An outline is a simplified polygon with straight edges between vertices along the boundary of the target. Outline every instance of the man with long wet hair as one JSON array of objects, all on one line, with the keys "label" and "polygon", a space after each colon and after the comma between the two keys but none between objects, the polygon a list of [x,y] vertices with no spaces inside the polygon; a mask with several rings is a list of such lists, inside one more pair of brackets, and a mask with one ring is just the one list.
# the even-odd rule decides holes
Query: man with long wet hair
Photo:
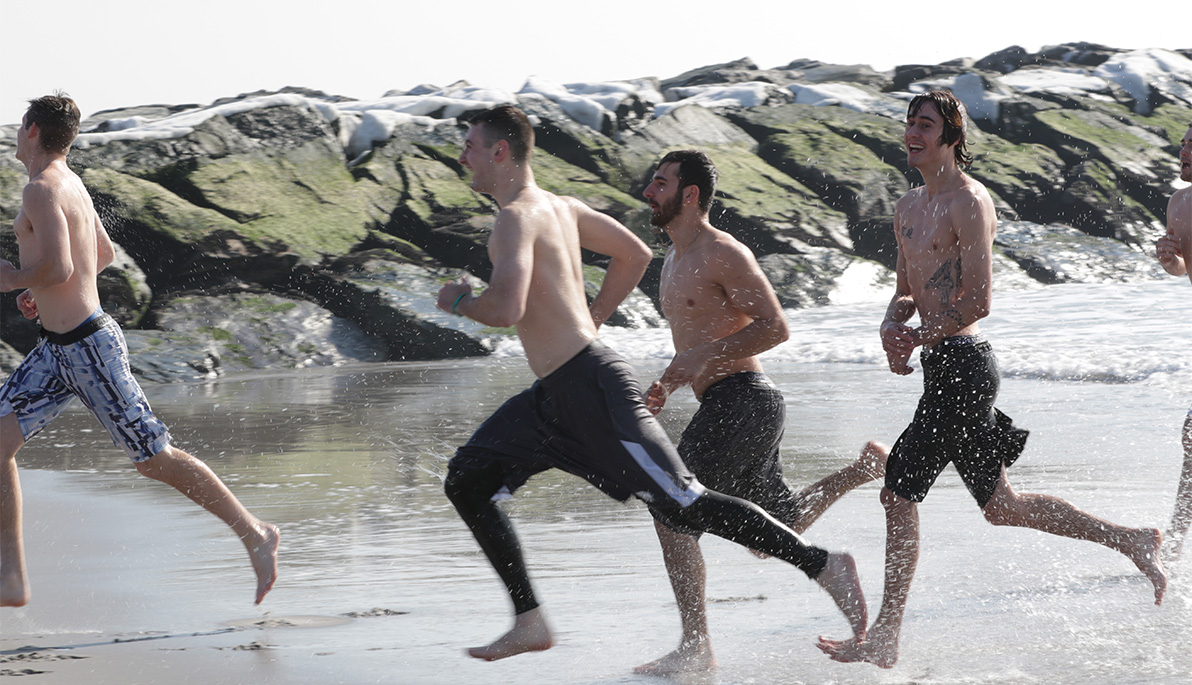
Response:
[{"label": "man with long wet hair", "polygon": [[[962,171],[963,145],[964,106],[949,91],[935,91],[915,97],[909,105],[904,136],[908,164],[920,172],[925,184],[907,192],[895,206],[894,224],[898,249],[895,292],[879,330],[891,371],[902,376],[913,372],[907,361],[915,347],[922,347],[924,390],[912,421],[890,451],[881,497],[887,524],[885,587],[880,612],[864,639],[830,640],[821,637],[820,648],[836,661],[869,662],[888,669],[897,663],[902,620],[919,553],[918,507],[945,466],[952,462],[988,521],[994,525],[1026,527],[1061,536],[1099,543],[1127,556],[1153,584],[1155,604],[1162,602],[1167,580],[1159,555],[1162,536],[1157,529],[1126,528],[1093,516],[1054,496],[1014,492],[1006,471],[1025,447],[1026,433],[994,407],[1001,381],[996,359],[977,322],[989,314],[992,301],[993,241],[997,226],[993,202],[985,187]],[[920,325],[913,328],[906,323],[917,313]]]}]

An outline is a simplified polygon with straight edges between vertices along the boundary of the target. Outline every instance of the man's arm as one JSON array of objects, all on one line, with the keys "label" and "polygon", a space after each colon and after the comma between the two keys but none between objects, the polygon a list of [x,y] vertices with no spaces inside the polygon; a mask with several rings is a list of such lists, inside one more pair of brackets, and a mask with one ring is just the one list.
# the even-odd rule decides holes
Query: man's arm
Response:
[{"label": "man's arm", "polygon": [[637,285],[653,257],[650,248],[623,225],[605,214],[595,211],[574,198],[565,198],[576,211],[580,244],[584,248],[610,257],[610,262],[600,288],[589,307],[594,322],[598,328],[611,316],[619,305]]},{"label": "man's arm", "polygon": [[97,251],[96,272],[98,274],[111,265],[115,257],[115,250],[109,235],[100,218],[96,215],[94,219],[96,228],[96,247]]},{"label": "man's arm", "polygon": [[437,306],[444,311],[459,314],[493,327],[507,327],[515,325],[524,317],[533,266],[532,234],[517,210],[505,209],[499,213],[490,236],[488,248],[492,269],[488,287],[477,296],[471,295],[471,287],[465,279],[445,284],[439,293]]},{"label": "man's arm", "polygon": [[74,267],[70,250],[69,230],[66,218],[53,196],[53,190],[40,183],[29,183],[23,190],[22,211],[32,227],[33,238],[36,242],[36,250],[31,252],[38,256],[33,263],[26,263],[24,255],[20,269],[5,260],[0,260],[0,291],[5,292],[20,289],[51,287],[65,282],[73,275]]},{"label": "man's arm", "polygon": [[898,375],[906,375],[914,372],[907,362],[915,344],[912,327],[906,324],[917,311],[915,302],[908,278],[904,247],[902,241],[900,212],[896,208],[894,225],[897,247],[896,270],[896,287],[879,330],[880,335],[890,370]]},{"label": "man's arm", "polygon": [[996,214],[990,197],[985,192],[972,195],[966,195],[955,201],[950,211],[958,241],[957,286],[959,290],[949,304],[922,323],[913,333],[916,345],[929,346],[970,326],[989,314],[992,300],[992,248],[996,225]]},{"label": "man's arm", "polygon": [[[1167,234],[1156,242],[1156,255],[1163,269],[1169,274],[1175,276],[1183,276],[1188,274],[1188,265],[1186,257],[1192,247],[1192,215],[1192,188],[1175,192],[1169,200],[1167,208]],[[1185,212],[1183,217],[1177,216],[1181,209]]]}]

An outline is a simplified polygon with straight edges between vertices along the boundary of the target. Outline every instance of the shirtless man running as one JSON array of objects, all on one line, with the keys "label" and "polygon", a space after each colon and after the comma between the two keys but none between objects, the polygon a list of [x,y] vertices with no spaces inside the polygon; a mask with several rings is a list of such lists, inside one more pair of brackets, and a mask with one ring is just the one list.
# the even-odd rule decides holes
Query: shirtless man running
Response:
[{"label": "shirtless man running", "polygon": [[[446,493],[506,586],[515,613],[513,629],[488,645],[467,650],[472,657],[493,660],[550,648],[555,640],[534,593],[512,525],[493,499],[514,491],[535,474],[554,467],[579,476],[620,501],[635,496],[648,504],[652,513],[677,525],[722,536],[793,564],[827,590],[859,638],[867,619],[853,557],[813,547],[754,504],[708,490],[689,472],[644,403],[632,368],[598,340],[597,328],[636,284],[651,257],[649,249],[621,224],[571,198],[556,196],[537,187],[531,167],[534,133],[526,114],[509,105],[485,111],[472,119],[459,162],[473,173],[472,188],[493,197],[500,209],[487,245],[493,269],[487,288],[477,296],[465,279],[447,284],[438,293],[438,308],[496,327],[515,326],[537,382],[502,405],[451,458],[445,484]],[[585,299],[580,245],[613,258],[600,290],[590,306]]]},{"label": "shirtless man running", "polygon": [[[838,662],[869,662],[888,669],[898,660],[900,628],[920,549],[917,503],[923,500],[938,475],[951,461],[990,523],[996,525],[1026,527],[1057,535],[1100,543],[1128,557],[1153,583],[1155,604],[1162,602],[1167,580],[1159,557],[1161,534],[1157,529],[1126,528],[1093,516],[1056,497],[1014,492],[1005,472],[1025,447],[1026,434],[993,406],[1001,383],[991,346],[980,333],[978,321],[989,314],[992,297],[992,246],[997,224],[992,200],[986,189],[960,169],[971,162],[966,149],[964,107],[949,91],[932,91],[915,97],[909,105],[904,137],[909,165],[920,171],[925,184],[905,194],[896,205],[894,223],[898,248],[896,289],[880,331],[891,371],[903,375],[913,373],[908,361],[914,347],[922,347],[924,390],[912,422],[890,451],[881,498],[887,519],[886,569],[881,609],[865,639],[829,640],[821,637],[820,648]],[[917,312],[921,325],[914,329],[906,324]]]},{"label": "shirtless man running", "polygon": [[126,345],[120,327],[101,310],[95,277],[114,259],[113,246],[81,181],[67,166],[66,155],[77,134],[80,115],[76,103],[61,94],[32,100],[17,135],[17,158],[26,166],[30,179],[23,191],[22,206],[14,225],[21,267],[0,258],[0,292],[23,289],[17,303],[26,318],[41,318],[42,338],[0,389],[0,606],[23,606],[30,600],[22,533],[22,500],[15,456],[22,446],[62,412],[77,395],[134,462],[139,473],[172,486],[228,524],[247,548],[257,581],[255,600],[258,605],[276,582],[279,529],[252,516],[204,463],[172,445],[166,427],[156,418],[128,366]]},{"label": "shirtless man running", "polygon": [[[787,321],[770,283],[747,247],[708,221],[718,173],[711,159],[701,151],[681,150],[664,155],[643,194],[653,210],[651,224],[665,231],[671,240],[661,275],[661,301],[677,353],[665,372],[647,391],[646,406],[654,415],[661,411],[670,393],[689,384],[701,404],[676,447],[682,459],[704,486],[752,501],[798,533],[805,531],[831,504],[852,489],[882,475],[887,449],[878,443],[868,443],[857,461],[796,494],[783,478],[779,452],[785,426],[785,401],[780,391],[767,379],[757,355],[788,339]],[[705,597],[705,568],[697,531],[675,530],[658,520],[655,525],[681,618],[682,634],[678,648],[663,657],[635,669],[638,673],[657,675],[714,670],[716,664],[708,631]]]},{"label": "shirtless man running", "polygon": [[[1192,252],[1192,186],[1178,189],[1170,198],[1167,209],[1167,234],[1156,242],[1156,256],[1166,272],[1174,276],[1187,276],[1192,280],[1192,265],[1187,258]],[[1183,543],[1192,520],[1192,409],[1190,409],[1183,427],[1183,438],[1184,460],[1172,520],[1165,537],[1165,563],[1173,563],[1179,559]],[[1185,182],[1192,182],[1192,124],[1182,138],[1179,156],[1180,166],[1180,179]]]}]

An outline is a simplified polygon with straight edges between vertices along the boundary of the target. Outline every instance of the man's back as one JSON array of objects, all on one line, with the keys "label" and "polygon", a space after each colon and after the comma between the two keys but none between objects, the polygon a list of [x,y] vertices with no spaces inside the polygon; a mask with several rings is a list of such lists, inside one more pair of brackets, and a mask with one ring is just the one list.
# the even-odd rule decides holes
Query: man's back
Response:
[{"label": "man's back", "polygon": [[[29,182],[24,191],[22,208],[14,224],[22,268],[43,262],[66,279],[54,284],[31,288],[43,327],[56,333],[69,331],[88,318],[100,305],[95,279],[98,271],[110,262],[110,245],[88,194],[80,179],[68,168],[64,160],[52,163]],[[108,257],[100,257],[101,247]]]},{"label": "man's back", "polygon": [[500,212],[492,240],[501,241],[512,239],[519,243],[514,259],[518,261],[529,259],[529,283],[524,314],[517,323],[517,330],[532,370],[542,378],[572,357],[598,336],[587,304],[580,250],[579,217],[574,199],[560,197],[530,185]]}]

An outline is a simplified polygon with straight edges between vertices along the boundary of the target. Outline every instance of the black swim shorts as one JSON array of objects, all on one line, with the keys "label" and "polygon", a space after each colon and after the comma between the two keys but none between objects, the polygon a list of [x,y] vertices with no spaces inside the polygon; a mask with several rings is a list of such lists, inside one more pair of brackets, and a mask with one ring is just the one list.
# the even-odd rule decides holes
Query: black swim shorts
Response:
[{"label": "black swim shorts", "polygon": [[[751,501],[788,526],[798,518],[800,509],[796,495],[783,478],[779,452],[785,425],[785,401],[780,391],[762,372],[740,372],[727,377],[708,387],[700,399],[700,406],[683,433],[678,445],[678,451],[684,462],[704,486],[718,492]],[[701,532],[693,530],[677,530],[682,533],[699,536]]]},{"label": "black swim shorts", "polygon": [[534,474],[554,467],[585,479],[610,496],[623,501],[633,496],[663,510],[691,505],[705,490],[683,463],[665,433],[645,407],[634,371],[617,353],[596,340],[577,355],[521,393],[507,400],[456,453],[449,464],[452,469],[469,470],[499,468],[504,491],[511,494]]},{"label": "black swim shorts", "polygon": [[921,502],[946,464],[953,463],[970,492],[983,509],[992,496],[1003,466],[1009,466],[1021,455],[1028,432],[1015,427],[1010,419],[994,407],[1000,385],[997,361],[989,343],[979,336],[955,336],[941,341],[921,354],[924,380],[924,392],[911,423],[892,448],[886,468],[886,487],[897,495],[911,501]]}]

